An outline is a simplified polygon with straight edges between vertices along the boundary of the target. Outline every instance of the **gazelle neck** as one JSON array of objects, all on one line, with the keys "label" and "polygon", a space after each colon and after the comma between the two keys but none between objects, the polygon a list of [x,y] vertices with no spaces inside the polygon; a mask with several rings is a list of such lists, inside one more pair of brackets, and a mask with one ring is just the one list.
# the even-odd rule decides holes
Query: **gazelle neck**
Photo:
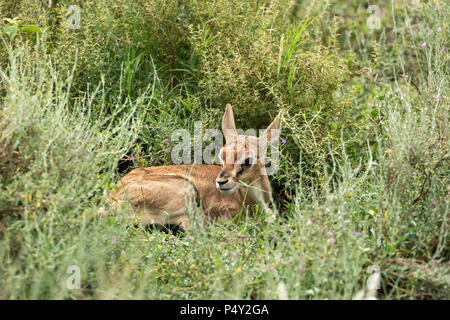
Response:
[{"label": "gazelle neck", "polygon": [[263,195],[264,201],[267,203],[271,201],[272,195],[270,181],[269,181],[265,167],[261,167],[260,172],[261,173],[260,178],[260,185],[261,191]]},{"label": "gazelle neck", "polygon": [[272,199],[271,188],[270,182],[267,175],[265,167],[261,166],[260,169],[260,175],[256,181],[249,186],[248,190],[248,194],[253,201],[262,207],[266,208]]}]

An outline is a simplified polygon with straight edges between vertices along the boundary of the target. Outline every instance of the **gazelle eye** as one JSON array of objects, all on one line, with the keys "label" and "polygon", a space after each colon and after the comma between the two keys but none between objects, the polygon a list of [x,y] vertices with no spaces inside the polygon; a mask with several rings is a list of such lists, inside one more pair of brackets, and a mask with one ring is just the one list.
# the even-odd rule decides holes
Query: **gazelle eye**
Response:
[{"label": "gazelle eye", "polygon": [[245,168],[248,168],[252,166],[253,159],[251,158],[246,158],[242,166]]}]

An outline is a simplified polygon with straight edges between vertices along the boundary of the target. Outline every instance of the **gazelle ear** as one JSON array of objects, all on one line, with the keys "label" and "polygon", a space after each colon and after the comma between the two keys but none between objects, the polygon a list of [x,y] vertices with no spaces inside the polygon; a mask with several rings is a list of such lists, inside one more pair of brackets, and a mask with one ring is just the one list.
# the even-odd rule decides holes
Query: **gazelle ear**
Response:
[{"label": "gazelle ear", "polygon": [[236,135],[236,129],[235,125],[233,112],[232,108],[230,104],[227,104],[226,107],[225,113],[223,117],[222,124],[222,131],[225,137],[226,142],[228,142],[232,140]]},{"label": "gazelle ear", "polygon": [[268,127],[263,134],[259,139],[263,139],[265,143],[269,142],[269,144],[272,139],[278,139],[280,135],[281,132],[282,116],[284,110],[282,109],[273,121]]}]

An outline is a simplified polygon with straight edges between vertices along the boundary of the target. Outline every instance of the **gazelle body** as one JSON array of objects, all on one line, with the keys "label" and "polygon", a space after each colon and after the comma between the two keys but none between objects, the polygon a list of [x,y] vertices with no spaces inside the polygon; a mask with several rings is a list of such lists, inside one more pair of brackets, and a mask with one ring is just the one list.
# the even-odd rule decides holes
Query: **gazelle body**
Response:
[{"label": "gazelle body", "polygon": [[[220,151],[220,158],[222,166],[196,164],[192,165],[169,165],[135,169],[122,178],[118,184],[118,190],[111,191],[111,198],[107,202],[114,209],[118,209],[124,201],[129,200],[134,211],[138,213],[142,224],[176,224],[186,231],[189,227],[189,219],[188,214],[193,206],[200,206],[206,219],[224,221],[230,219],[249,206],[256,204],[270,214],[269,220],[273,221],[275,217],[273,212],[268,206],[272,198],[270,184],[264,164],[263,156],[259,150],[260,143],[269,140],[274,129],[278,135],[281,124],[281,112],[274,121],[260,138],[251,136],[237,135],[231,106],[227,104],[222,123],[222,130],[226,139],[226,143]],[[106,210],[102,207],[100,214],[105,214]]]}]

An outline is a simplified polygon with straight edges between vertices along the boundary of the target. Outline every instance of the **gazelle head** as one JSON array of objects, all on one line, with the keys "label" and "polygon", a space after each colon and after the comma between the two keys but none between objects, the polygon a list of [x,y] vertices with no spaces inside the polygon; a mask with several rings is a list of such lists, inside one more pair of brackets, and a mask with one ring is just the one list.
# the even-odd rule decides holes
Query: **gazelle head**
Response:
[{"label": "gazelle head", "polygon": [[270,187],[265,168],[265,147],[267,143],[279,137],[281,126],[281,118],[282,110],[260,137],[243,135],[238,135],[235,125],[233,111],[231,105],[227,103],[222,122],[222,131],[225,137],[226,144],[220,149],[219,158],[223,167],[216,180],[216,186],[219,191],[225,194],[230,194],[237,190],[240,186],[251,185],[259,186],[268,189],[264,198],[270,197]]}]

